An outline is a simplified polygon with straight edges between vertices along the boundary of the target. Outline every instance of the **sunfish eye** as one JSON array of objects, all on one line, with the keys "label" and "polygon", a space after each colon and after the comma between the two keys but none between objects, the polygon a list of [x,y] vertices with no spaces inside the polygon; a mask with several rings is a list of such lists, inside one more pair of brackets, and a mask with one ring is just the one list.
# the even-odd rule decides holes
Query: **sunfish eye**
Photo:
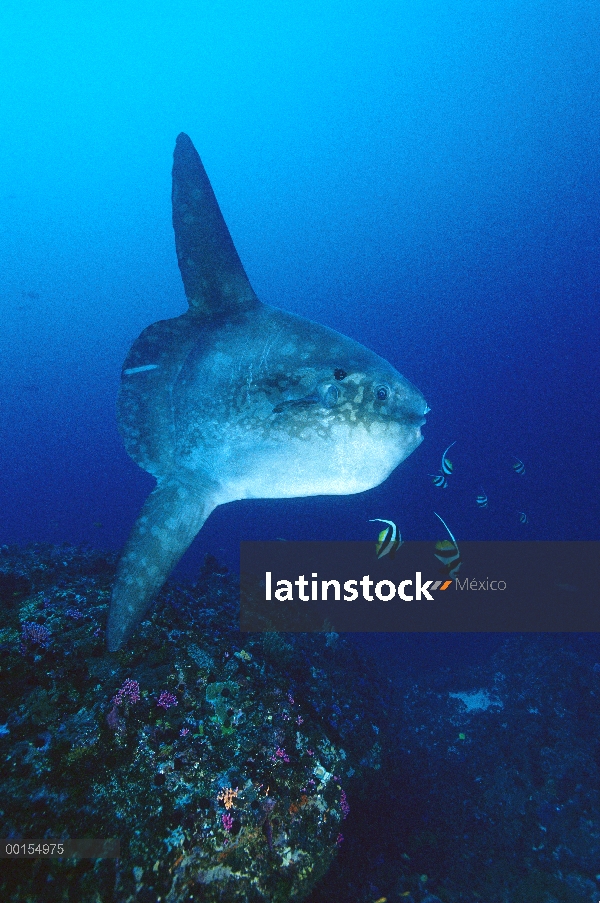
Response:
[{"label": "sunfish eye", "polygon": [[327,385],[329,386],[323,387],[321,395],[322,403],[325,407],[329,408],[333,407],[337,403],[339,396],[339,391],[337,387],[333,385]]},{"label": "sunfish eye", "polygon": [[347,372],[340,368],[339,368],[334,371],[334,375],[335,379],[339,381],[343,380],[347,376]]},{"label": "sunfish eye", "polygon": [[385,401],[389,397],[390,391],[387,386],[381,385],[376,388],[375,393],[376,399],[380,401]]}]

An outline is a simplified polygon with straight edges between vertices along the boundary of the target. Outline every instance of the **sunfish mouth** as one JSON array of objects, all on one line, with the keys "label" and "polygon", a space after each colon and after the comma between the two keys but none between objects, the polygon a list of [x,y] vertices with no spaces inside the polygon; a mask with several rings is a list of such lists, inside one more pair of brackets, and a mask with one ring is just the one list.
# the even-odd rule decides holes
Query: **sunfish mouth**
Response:
[{"label": "sunfish mouth", "polygon": [[418,432],[422,426],[426,424],[426,414],[430,412],[431,409],[426,405],[424,411],[416,411],[412,414],[408,415],[406,419],[414,424],[414,425]]},{"label": "sunfish mouth", "polygon": [[425,409],[423,412],[422,419],[419,425],[419,427],[423,426],[426,422],[426,416],[429,412],[430,414],[431,409],[427,403],[425,403]]}]

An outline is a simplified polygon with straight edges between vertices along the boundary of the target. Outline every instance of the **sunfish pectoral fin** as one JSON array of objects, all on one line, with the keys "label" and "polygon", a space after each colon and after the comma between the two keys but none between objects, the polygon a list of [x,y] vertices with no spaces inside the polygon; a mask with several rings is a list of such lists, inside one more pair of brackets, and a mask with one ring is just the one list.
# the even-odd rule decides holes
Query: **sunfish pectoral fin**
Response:
[{"label": "sunfish pectoral fin", "polygon": [[110,652],[120,649],[160,590],[170,572],[187,549],[210,514],[217,504],[213,490],[199,491],[188,487],[177,479],[172,478],[161,481],[147,499],[129,537],[119,564],[110,607],[107,630],[107,643]]}]

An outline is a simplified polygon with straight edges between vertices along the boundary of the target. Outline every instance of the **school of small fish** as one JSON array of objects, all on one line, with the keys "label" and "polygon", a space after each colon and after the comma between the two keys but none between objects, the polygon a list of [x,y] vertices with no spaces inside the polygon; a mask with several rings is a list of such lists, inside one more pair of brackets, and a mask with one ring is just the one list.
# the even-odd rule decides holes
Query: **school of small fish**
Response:
[{"label": "school of small fish", "polygon": [[[459,548],[456,540],[450,529],[441,516],[434,511],[435,516],[441,521],[450,538],[436,542],[434,552],[436,558],[442,565],[448,576],[453,577],[458,573],[462,563]],[[376,553],[378,559],[388,555],[392,558],[403,542],[397,526],[393,521],[380,518],[373,518],[369,522],[378,522],[387,525],[379,533],[376,544]],[[448,457],[448,453],[458,440],[454,440],[444,451],[441,457],[441,464],[438,474],[429,474],[435,487],[443,489],[449,487],[448,479],[453,473],[453,463]],[[488,496],[483,486],[475,498],[475,504],[479,510],[487,509],[489,504]],[[513,455],[512,469],[516,475],[523,476],[527,470],[522,460]],[[521,510],[516,511],[518,523],[525,526],[530,523],[527,513]]]},{"label": "school of small fish", "polygon": [[[442,463],[438,474],[429,474],[432,478],[433,484],[439,488],[447,488],[448,484],[448,478],[453,472],[453,465],[447,456],[450,449],[456,444],[456,439],[445,450],[442,455]],[[481,488],[475,499],[476,504],[478,509],[488,509],[489,501],[485,488]],[[523,461],[515,456],[512,456],[513,460],[512,467],[514,473],[520,476],[524,475],[526,471]],[[527,513],[522,511],[517,511],[518,520],[520,524],[529,524],[529,519]]]}]

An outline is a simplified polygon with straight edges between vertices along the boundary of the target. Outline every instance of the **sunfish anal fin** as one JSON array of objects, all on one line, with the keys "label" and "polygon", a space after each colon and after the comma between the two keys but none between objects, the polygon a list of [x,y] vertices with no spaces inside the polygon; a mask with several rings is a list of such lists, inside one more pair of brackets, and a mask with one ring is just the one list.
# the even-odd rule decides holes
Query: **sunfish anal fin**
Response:
[{"label": "sunfish anal fin", "polygon": [[178,262],[191,314],[200,314],[210,318],[224,316],[228,317],[260,305],[245,272],[199,156],[188,136],[182,132],[177,138],[173,161],[172,180],[172,213]]},{"label": "sunfish anal fin", "polygon": [[159,483],[147,499],[131,533],[119,564],[113,590],[107,629],[107,640],[109,651],[115,651],[121,647],[161,588],[170,572],[187,549],[217,504],[212,490],[203,492],[190,488],[175,478],[169,477]]}]

